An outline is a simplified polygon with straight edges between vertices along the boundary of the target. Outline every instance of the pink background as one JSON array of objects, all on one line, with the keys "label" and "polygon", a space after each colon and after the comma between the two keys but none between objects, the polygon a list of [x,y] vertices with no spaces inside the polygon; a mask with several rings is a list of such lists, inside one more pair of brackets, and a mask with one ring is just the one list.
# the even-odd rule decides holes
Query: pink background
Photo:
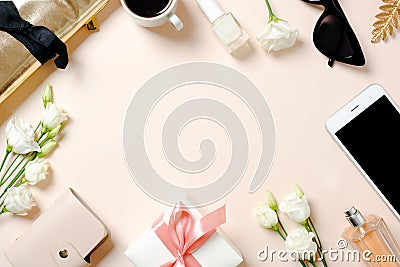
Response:
[{"label": "pink background", "polygon": [[[270,189],[279,201],[292,191],[292,183],[298,183],[309,197],[312,216],[325,247],[337,248],[336,243],[347,224],[342,211],[350,205],[356,205],[364,214],[375,213],[384,217],[395,238],[400,239],[400,223],[330,136],[325,128],[325,120],[339,108],[373,82],[381,84],[396,102],[400,103],[397,74],[399,41],[398,32],[385,43],[372,44],[370,32],[381,1],[366,1],[362,0],[340,1],[342,6],[362,46],[367,64],[361,68],[336,63],[332,69],[327,66],[327,58],[318,52],[312,42],[312,30],[322,10],[298,0],[271,1],[275,13],[299,28],[300,36],[294,48],[274,54],[266,54],[258,45],[256,37],[263,29],[267,21],[267,10],[263,0],[234,1],[218,0],[224,9],[233,13],[250,36],[251,50],[242,57],[232,57],[213,36],[208,22],[193,0],[180,1],[177,13],[184,22],[184,30],[176,33],[169,24],[152,29],[137,26],[116,0],[112,0],[99,16],[100,32],[88,34],[83,28],[68,44],[70,49],[70,62],[66,70],[58,70],[49,61],[0,107],[0,140],[5,140],[5,124],[11,114],[20,116],[34,124],[39,120],[42,112],[41,95],[46,83],[53,84],[55,100],[69,114],[69,122],[65,127],[58,147],[48,159],[51,165],[51,177],[41,186],[32,188],[38,206],[28,217],[0,216],[0,248],[4,248],[29,227],[36,217],[69,187],[75,189],[89,204],[104,221],[111,231],[111,237],[93,256],[93,266],[133,266],[123,254],[128,245],[148,230],[152,223],[167,207],[150,198],[139,189],[133,181],[126,166],[123,153],[122,132],[125,114],[131,99],[145,81],[165,68],[189,61],[207,61],[221,63],[241,71],[257,85],[269,104],[273,114],[276,128],[276,154],[269,176],[260,190],[250,195],[247,190],[258,162],[257,137],[252,119],[240,105],[235,106],[249,132],[251,153],[248,170],[239,185],[224,199],[204,208],[207,212],[227,201],[227,222],[221,228],[242,252],[246,266],[286,266],[294,263],[259,262],[256,253],[267,245],[271,249],[284,249],[283,243],[278,235],[259,226],[251,212],[257,204],[265,201],[265,190]],[[197,156],[197,143],[186,142],[183,134],[181,142],[188,158]],[[215,172],[221,171],[229,160],[223,158],[230,148],[222,146]],[[353,262],[329,262],[329,266],[363,266]],[[297,226],[282,215],[282,221],[290,231]],[[0,266],[10,266],[1,252]],[[148,148],[157,150],[158,135]],[[214,127],[207,124],[202,131],[211,132]],[[155,117],[154,127],[161,127],[156,123],[162,119]],[[187,136],[198,131],[188,129]],[[172,95],[168,101],[175,103]],[[164,162],[159,163],[162,170]],[[156,154],[153,159],[158,162]]]}]

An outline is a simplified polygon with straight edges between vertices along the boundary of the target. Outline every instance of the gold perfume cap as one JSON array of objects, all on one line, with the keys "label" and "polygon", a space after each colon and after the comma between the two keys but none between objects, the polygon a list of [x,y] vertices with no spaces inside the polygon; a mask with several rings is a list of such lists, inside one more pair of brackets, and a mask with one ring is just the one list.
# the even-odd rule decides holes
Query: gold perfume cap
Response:
[{"label": "gold perfume cap", "polygon": [[358,227],[362,226],[365,222],[365,219],[361,213],[353,206],[345,211],[346,218],[350,224],[354,227]]}]

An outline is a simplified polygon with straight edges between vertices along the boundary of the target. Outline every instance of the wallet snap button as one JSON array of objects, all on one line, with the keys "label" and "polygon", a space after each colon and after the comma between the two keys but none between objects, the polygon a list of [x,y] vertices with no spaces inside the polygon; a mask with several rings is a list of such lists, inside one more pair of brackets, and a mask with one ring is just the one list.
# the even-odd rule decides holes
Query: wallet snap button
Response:
[{"label": "wallet snap button", "polygon": [[57,267],[85,267],[89,266],[88,262],[85,261],[79,252],[71,243],[67,242],[63,241],[65,242],[59,242],[55,243],[52,249],[51,255],[53,260],[56,264]]},{"label": "wallet snap button", "polygon": [[60,257],[64,259],[68,257],[69,254],[67,249],[63,249],[61,250],[60,250],[58,254],[59,254]]}]

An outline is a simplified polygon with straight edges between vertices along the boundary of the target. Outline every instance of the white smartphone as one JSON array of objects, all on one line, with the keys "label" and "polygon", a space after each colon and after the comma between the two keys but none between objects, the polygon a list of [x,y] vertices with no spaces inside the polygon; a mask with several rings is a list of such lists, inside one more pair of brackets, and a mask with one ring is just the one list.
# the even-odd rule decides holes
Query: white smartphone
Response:
[{"label": "white smartphone", "polygon": [[400,109],[384,89],[383,87],[377,84],[372,84],[341,108],[326,121],[327,130],[357,167],[399,220],[400,220],[400,194],[397,186],[395,185],[400,176]]}]

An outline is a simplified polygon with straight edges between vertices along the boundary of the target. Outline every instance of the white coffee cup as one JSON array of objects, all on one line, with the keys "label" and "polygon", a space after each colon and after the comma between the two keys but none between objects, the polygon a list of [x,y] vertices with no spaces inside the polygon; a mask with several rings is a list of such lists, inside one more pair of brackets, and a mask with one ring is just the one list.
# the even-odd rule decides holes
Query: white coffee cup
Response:
[{"label": "white coffee cup", "polygon": [[175,13],[178,5],[178,0],[170,0],[168,6],[162,13],[157,15],[153,17],[144,17],[137,14],[130,9],[126,3],[127,0],[120,0],[121,4],[126,11],[133,17],[137,24],[146,27],[157,27],[162,25],[168,21],[177,31],[183,30],[183,23],[180,19]]}]

